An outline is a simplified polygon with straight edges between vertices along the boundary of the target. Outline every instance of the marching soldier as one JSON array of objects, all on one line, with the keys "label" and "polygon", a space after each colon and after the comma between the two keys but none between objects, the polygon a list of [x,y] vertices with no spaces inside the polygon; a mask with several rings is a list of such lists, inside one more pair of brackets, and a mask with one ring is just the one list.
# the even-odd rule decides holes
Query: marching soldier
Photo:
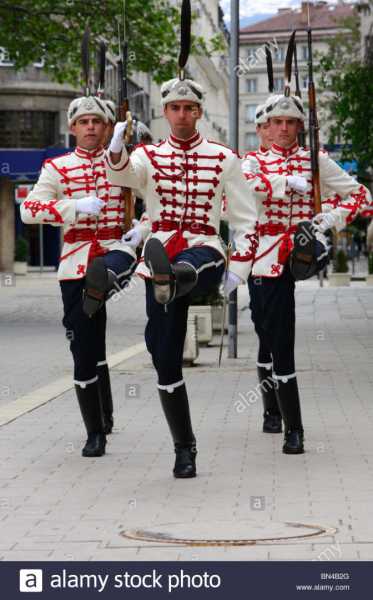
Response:
[{"label": "marching soldier", "polygon": [[105,172],[103,141],[108,119],[104,101],[95,96],[84,96],[72,101],[68,110],[68,122],[71,133],[77,138],[75,151],[45,162],[37,183],[21,206],[22,222],[30,224],[40,223],[63,227],[64,241],[58,272],[64,309],[63,323],[66,329],[74,362],[74,384],[88,438],[82,452],[85,457],[102,456],[105,452],[106,434],[111,433],[113,425],[113,407],[108,366],[106,360],[105,338],[106,330],[106,314],[105,301],[110,294],[125,287],[136,265],[136,246],[141,238],[137,231],[129,232],[123,241],[124,206],[120,188],[110,185]]},{"label": "marching soldier", "polygon": [[[259,338],[259,347],[257,363],[257,371],[263,406],[263,433],[282,433],[282,422],[280,409],[278,403],[276,386],[273,381],[269,376],[272,369],[272,362],[269,353],[263,343],[263,334]],[[248,160],[251,157],[258,160],[264,154],[268,152],[272,145],[272,138],[269,120],[266,111],[266,106],[273,101],[280,97],[272,94],[267,99],[264,104],[257,107],[255,116],[256,132],[260,142],[258,150],[249,152],[244,156],[244,160]],[[252,296],[252,279],[249,275],[248,282],[250,297]],[[252,304],[250,301],[250,307],[252,310]]]},{"label": "marching soldier", "polygon": [[259,339],[258,370],[263,389],[265,381],[272,383],[268,398],[268,409],[273,409],[271,423],[275,431],[281,427],[281,420],[274,405],[277,400],[285,427],[284,454],[303,454],[303,430],[294,356],[295,328],[295,307],[294,292],[296,280],[308,278],[323,269],[327,260],[328,250],[324,233],[331,228],[343,229],[369,201],[369,191],[354,180],[323,152],[319,155],[321,188],[324,198],[337,193],[339,199],[333,209],[317,214],[314,218],[312,176],[309,150],[299,147],[297,137],[305,117],[303,106],[300,98],[292,96],[281,96],[266,103],[265,112],[269,121],[273,143],[269,151],[248,155],[242,166],[257,202],[259,243],[249,283],[251,300],[252,319]]},{"label": "marching soldier", "polygon": [[107,154],[108,176],[112,184],[139,189],[146,202],[146,208],[151,224],[152,232],[136,272],[146,280],[146,301],[148,321],[145,333],[146,342],[158,376],[158,389],[161,402],[175,446],[176,457],[174,476],[178,478],[195,477],[196,442],[192,427],[187,393],[182,371],[182,362],[189,304],[192,294],[205,294],[221,280],[227,255],[219,237],[219,228],[223,193],[229,197],[228,218],[235,233],[236,252],[232,255],[230,269],[226,278],[226,293],[248,278],[256,244],[255,228],[256,214],[254,207],[247,200],[249,190],[241,169],[241,162],[235,153],[227,147],[203,138],[196,129],[197,123],[201,117],[204,94],[201,86],[194,81],[186,79],[174,79],[162,85],[161,94],[164,115],[171,127],[171,135],[161,143],[136,147],[130,158],[122,142],[125,123],[118,123]]}]

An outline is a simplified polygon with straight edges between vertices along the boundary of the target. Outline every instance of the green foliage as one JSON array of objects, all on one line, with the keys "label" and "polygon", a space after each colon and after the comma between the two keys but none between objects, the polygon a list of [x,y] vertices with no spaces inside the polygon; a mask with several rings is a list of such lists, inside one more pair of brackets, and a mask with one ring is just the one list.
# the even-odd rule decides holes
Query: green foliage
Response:
[{"label": "green foliage", "polygon": [[373,275],[373,253],[371,252],[368,257],[368,271],[369,275]]},{"label": "green foliage", "polygon": [[[116,56],[118,52],[118,27],[123,28],[122,22],[123,0],[24,0],[1,0],[0,5],[0,47],[6,48],[10,60],[14,62],[18,70],[43,59],[47,73],[58,82],[68,82],[75,86],[81,81],[80,46],[83,33],[87,24],[91,27],[92,50],[101,35],[106,41],[110,50]],[[163,81],[175,75],[179,48],[178,37],[180,15],[178,7],[170,6],[168,0],[131,0],[126,3],[126,34],[129,41],[130,62],[129,71],[151,72],[155,82]]]},{"label": "green foliage", "polygon": [[358,17],[350,17],[343,22],[345,31],[332,38],[328,43],[328,52],[320,57],[319,73],[321,77],[319,91],[326,92],[325,99],[321,104],[326,113],[326,121],[331,123],[329,143],[335,143],[340,140],[344,146],[342,158],[347,160],[358,159],[360,174],[373,164],[373,90],[372,65],[362,62],[359,22]]},{"label": "green foliage", "polygon": [[335,272],[338,273],[348,273],[348,263],[346,253],[341,249],[337,251],[335,262]]},{"label": "green foliage", "polygon": [[29,245],[26,239],[20,236],[16,239],[15,246],[15,261],[20,262],[27,262],[27,261],[29,257]]}]

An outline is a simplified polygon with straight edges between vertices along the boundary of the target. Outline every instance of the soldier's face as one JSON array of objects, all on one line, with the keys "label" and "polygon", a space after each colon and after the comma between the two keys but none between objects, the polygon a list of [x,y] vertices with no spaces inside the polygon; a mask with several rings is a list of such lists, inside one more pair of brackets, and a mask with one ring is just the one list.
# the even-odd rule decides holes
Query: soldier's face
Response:
[{"label": "soldier's face", "polygon": [[191,137],[195,131],[197,122],[202,116],[202,110],[198,103],[184,101],[170,102],[164,108],[164,114],[170,126],[173,135],[181,139],[187,139]]},{"label": "soldier's face", "polygon": [[287,117],[273,117],[269,120],[270,124],[270,130],[272,138],[274,143],[284,148],[287,148],[293,145],[297,139],[298,132],[299,132],[301,127],[301,123],[298,119]]},{"label": "soldier's face", "polygon": [[110,121],[109,121],[106,127],[103,138],[102,143],[103,146],[108,146],[112,138],[114,130],[115,124]]},{"label": "soldier's face", "polygon": [[257,135],[259,138],[261,145],[267,149],[269,149],[271,146],[273,142],[270,126],[269,122],[265,123],[257,126],[256,131]]},{"label": "soldier's face", "polygon": [[102,119],[94,115],[83,115],[75,121],[75,122],[71,127],[71,132],[76,138],[76,145],[87,150],[93,150],[102,145],[106,132],[107,126]]}]

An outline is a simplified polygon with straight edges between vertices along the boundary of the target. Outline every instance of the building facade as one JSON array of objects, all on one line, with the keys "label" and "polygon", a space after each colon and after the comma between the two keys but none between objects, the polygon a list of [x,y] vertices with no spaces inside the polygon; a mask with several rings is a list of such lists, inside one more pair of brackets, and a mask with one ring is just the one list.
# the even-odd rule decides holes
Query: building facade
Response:
[{"label": "building facade", "polygon": [[[302,92],[302,97],[306,102],[308,79],[308,56],[307,35],[306,31],[309,15],[313,33],[313,43],[314,67],[317,67],[317,53],[326,53],[328,46],[328,42],[336,33],[344,30],[343,20],[352,15],[354,10],[353,6],[344,4],[332,5],[324,1],[317,1],[316,3],[302,2],[300,8],[293,9],[289,8],[279,9],[278,13],[272,17],[240,30],[240,60],[237,71],[239,77],[240,103],[240,135],[239,148],[241,153],[257,148],[258,142],[255,131],[255,112],[258,105],[263,103],[268,95],[268,81],[265,56],[265,43],[269,44],[272,53],[274,70],[274,83],[275,93],[281,93],[284,89],[284,64],[289,38],[293,30],[297,29],[297,51],[300,87]],[[321,129],[321,142],[327,142],[327,129],[324,124]],[[293,91],[295,86],[293,73]]]}]

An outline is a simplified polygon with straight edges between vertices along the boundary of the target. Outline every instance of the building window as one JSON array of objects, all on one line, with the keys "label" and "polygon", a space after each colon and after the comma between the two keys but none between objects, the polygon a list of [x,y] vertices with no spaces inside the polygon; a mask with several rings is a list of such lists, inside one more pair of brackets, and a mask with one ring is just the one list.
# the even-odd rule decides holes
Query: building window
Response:
[{"label": "building window", "polygon": [[274,78],[274,91],[277,92],[283,92],[284,90],[284,78],[280,77],[278,78]]},{"label": "building window", "polygon": [[257,91],[257,79],[255,78],[251,78],[246,80],[246,91],[249,93],[256,93]]},{"label": "building window", "polygon": [[258,139],[256,133],[247,132],[245,136],[245,150],[247,151],[254,150],[258,148]]},{"label": "building window", "polygon": [[304,61],[308,61],[309,57],[308,46],[302,46],[302,60]]},{"label": "building window", "polygon": [[258,105],[246,105],[246,121],[249,122],[253,122],[255,121],[255,117],[257,106]]},{"label": "building window", "polygon": [[252,46],[248,48],[247,54],[247,58],[248,60],[252,59],[256,59],[256,53],[258,48],[256,46]]},{"label": "building window", "polygon": [[301,79],[302,87],[302,89],[307,90],[308,88],[308,78],[307,76],[303,76]]},{"label": "building window", "polygon": [[373,61],[373,36],[368,34],[365,38],[365,59],[368,64],[371,64]]},{"label": "building window", "polygon": [[279,46],[277,50],[273,53],[274,55],[274,60],[277,62],[283,62],[285,59],[285,47],[283,46]]},{"label": "building window", "polygon": [[9,60],[9,56],[7,51],[4,48],[0,47],[0,67],[9,67],[13,66],[14,63]]},{"label": "building window", "polygon": [[0,147],[5,148],[44,148],[50,146],[56,146],[59,142],[59,128],[58,113],[43,111],[0,111]]}]

